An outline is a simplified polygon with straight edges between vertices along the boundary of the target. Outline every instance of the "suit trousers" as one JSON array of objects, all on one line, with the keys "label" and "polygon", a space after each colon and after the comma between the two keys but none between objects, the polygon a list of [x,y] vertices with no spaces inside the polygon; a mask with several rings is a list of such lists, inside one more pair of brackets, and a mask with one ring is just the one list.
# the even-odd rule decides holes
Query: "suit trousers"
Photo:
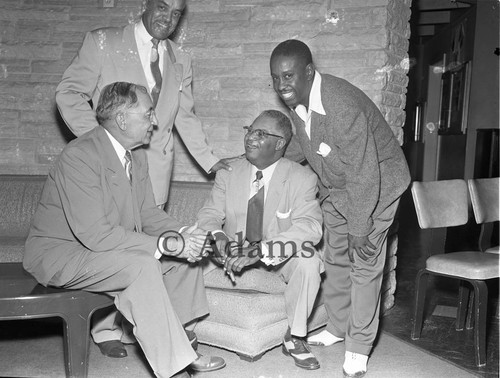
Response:
[{"label": "suit trousers", "polygon": [[[191,266],[187,263],[180,262],[176,260],[172,260],[164,257],[160,260],[164,269],[163,280],[174,309],[179,319],[185,328],[187,324],[209,313],[209,311],[205,293],[201,270],[196,266]],[[114,340],[120,340],[124,343],[128,344],[135,343],[136,339],[131,332],[131,326],[116,309],[106,309],[98,312],[94,315],[91,332],[94,342],[99,343]],[[193,296],[187,297],[182,293],[188,292],[194,291]],[[201,279],[203,289],[197,286]]]},{"label": "suit trousers", "polygon": [[376,246],[375,254],[364,261],[354,252],[354,263],[350,262],[348,255],[348,225],[346,220],[335,208],[331,201],[329,197],[322,203],[325,230],[324,234],[325,246],[325,281],[323,285],[324,301],[329,319],[326,329],[335,336],[345,338],[346,351],[369,355],[378,330],[382,278],[386,257],[387,233],[393,221],[399,202],[399,198],[384,210],[378,217],[373,220],[374,224],[368,236],[371,243]]},{"label": "suit trousers", "polygon": [[298,251],[297,254],[291,257],[282,264],[276,267],[267,268],[279,276],[287,285],[284,294],[285,298],[286,312],[290,329],[292,335],[299,337],[307,336],[307,321],[314,307],[314,305],[321,282],[321,274],[324,270],[323,263],[317,254],[310,256],[310,253],[302,254],[302,251]]},{"label": "suit trousers", "polygon": [[[81,259],[69,261],[63,273],[55,276],[48,284],[54,286],[105,293],[113,296],[116,308],[133,327],[133,332],[156,376],[162,378],[171,376],[193,362],[197,357],[184,331],[181,320],[206,314],[208,309],[201,268],[186,263],[165,258],[157,260],[149,253],[138,250],[99,252],[82,251]],[[179,314],[174,307],[174,301],[181,304]]]}]

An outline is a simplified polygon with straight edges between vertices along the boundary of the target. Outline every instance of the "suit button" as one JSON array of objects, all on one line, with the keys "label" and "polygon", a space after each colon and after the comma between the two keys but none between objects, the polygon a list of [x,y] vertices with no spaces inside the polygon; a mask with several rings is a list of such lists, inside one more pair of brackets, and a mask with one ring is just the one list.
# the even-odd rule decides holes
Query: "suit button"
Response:
[{"label": "suit button", "polygon": [[170,133],[171,131],[171,129],[169,127],[167,130],[167,133]]},{"label": "suit button", "polygon": [[167,154],[166,150],[163,150],[163,154],[166,155]]}]

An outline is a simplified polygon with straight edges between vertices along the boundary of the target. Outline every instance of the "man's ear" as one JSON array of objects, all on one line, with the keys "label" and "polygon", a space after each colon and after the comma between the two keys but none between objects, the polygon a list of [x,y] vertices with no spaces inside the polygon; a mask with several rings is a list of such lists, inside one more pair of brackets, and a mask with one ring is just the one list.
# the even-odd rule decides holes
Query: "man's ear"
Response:
[{"label": "man's ear", "polygon": [[285,147],[286,143],[285,139],[281,138],[277,141],[275,149],[277,151],[281,150]]},{"label": "man's ear", "polygon": [[126,129],[126,121],[124,113],[118,112],[115,117],[115,121],[119,129],[120,129],[123,131],[127,130]]},{"label": "man's ear", "polygon": [[309,63],[306,67],[306,76],[309,81],[312,81],[314,77],[315,69],[315,67],[313,63]]}]

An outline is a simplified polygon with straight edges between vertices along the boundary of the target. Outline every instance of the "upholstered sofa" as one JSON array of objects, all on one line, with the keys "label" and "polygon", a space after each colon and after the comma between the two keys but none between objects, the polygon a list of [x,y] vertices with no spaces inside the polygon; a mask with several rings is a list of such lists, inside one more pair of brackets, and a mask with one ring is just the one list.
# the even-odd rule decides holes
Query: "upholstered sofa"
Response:
[{"label": "upholstered sofa", "polygon": [[[211,314],[198,323],[195,330],[200,342],[224,348],[238,353],[241,357],[251,360],[257,359],[267,350],[279,345],[287,327],[283,292],[285,285],[278,277],[264,270],[249,270],[237,278],[234,286],[221,269],[212,264],[205,264],[205,280]],[[0,262],[17,262],[22,261],[25,240],[28,233],[31,219],[36,209],[46,176],[0,175]],[[212,183],[172,182],[167,211],[186,225],[193,223],[199,210],[210,192]],[[318,305],[310,319],[310,330],[320,327],[326,323],[326,313],[318,295]]]}]

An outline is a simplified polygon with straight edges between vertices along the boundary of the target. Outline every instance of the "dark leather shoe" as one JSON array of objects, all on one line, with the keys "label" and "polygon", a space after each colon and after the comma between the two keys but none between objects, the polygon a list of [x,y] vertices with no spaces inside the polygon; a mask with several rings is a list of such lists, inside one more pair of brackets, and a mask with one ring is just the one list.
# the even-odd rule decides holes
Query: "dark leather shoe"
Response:
[{"label": "dark leather shoe", "polygon": [[198,353],[198,357],[195,361],[188,366],[188,368],[194,371],[203,372],[208,372],[218,370],[223,368],[226,364],[223,358],[219,357],[211,356],[204,356]]},{"label": "dark leather shoe", "polygon": [[101,343],[97,343],[98,346],[102,354],[108,357],[115,358],[122,358],[127,357],[127,353],[125,348],[121,341],[117,340],[114,340],[110,341],[106,341]]},{"label": "dark leather shoe", "polygon": [[189,331],[191,330],[184,329],[187,336],[191,344],[192,348],[196,351],[198,347],[198,341],[197,336],[194,331]]},{"label": "dark leather shoe", "polygon": [[304,340],[287,335],[283,340],[282,347],[282,351],[284,355],[290,356],[294,359],[295,365],[301,368],[308,370],[312,370],[319,369],[320,365],[318,361],[311,351],[310,348]]}]

